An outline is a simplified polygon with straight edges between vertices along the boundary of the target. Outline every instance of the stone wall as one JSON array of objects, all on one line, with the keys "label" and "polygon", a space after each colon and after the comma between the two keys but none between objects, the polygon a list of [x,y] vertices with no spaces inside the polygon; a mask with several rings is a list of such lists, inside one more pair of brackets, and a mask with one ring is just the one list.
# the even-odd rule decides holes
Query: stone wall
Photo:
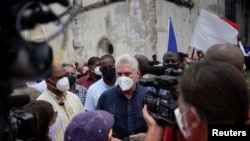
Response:
[{"label": "stone wall", "polygon": [[[173,24],[179,52],[188,52],[189,48],[189,43],[200,9],[205,9],[223,16],[224,7],[223,3],[219,2],[221,0],[192,0],[195,4],[191,7],[181,3],[175,3],[170,0],[103,0],[105,1],[97,0],[84,0],[82,1],[74,1],[79,4],[78,14],[69,26],[68,26],[66,39],[62,35],[49,42],[53,47],[55,57],[57,55],[62,44],[61,42],[65,40],[66,49],[64,50],[62,58],[60,58],[60,62],[74,63],[76,61],[82,63],[92,56],[100,56],[107,53],[111,53],[116,57],[124,53],[128,53],[133,55],[137,53],[145,54],[147,56],[151,59],[152,54],[157,54],[160,61],[162,60],[162,56],[167,51],[168,35],[168,18],[170,17]],[[46,26],[48,34],[52,33],[57,28],[51,24]],[[58,11],[63,11],[62,9],[58,8]]]}]

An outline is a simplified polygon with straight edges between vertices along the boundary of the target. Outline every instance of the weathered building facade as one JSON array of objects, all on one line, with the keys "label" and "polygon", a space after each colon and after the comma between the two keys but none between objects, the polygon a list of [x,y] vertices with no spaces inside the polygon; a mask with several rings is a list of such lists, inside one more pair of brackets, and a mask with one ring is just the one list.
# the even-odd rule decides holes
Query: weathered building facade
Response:
[{"label": "weathered building facade", "polygon": [[[224,6],[230,4],[222,0],[81,0],[75,0],[71,3],[77,4],[79,6],[77,15],[68,27],[67,32],[66,43],[65,41],[66,48],[60,61],[61,62],[73,63],[75,60],[81,63],[92,56],[101,56],[107,53],[111,54],[115,57],[125,53],[128,53],[133,55],[137,53],[144,54],[151,59],[152,54],[157,54],[160,61],[167,49],[168,37],[168,18],[171,18],[174,28],[178,47],[178,51],[185,52],[185,53],[189,51],[189,44],[200,10],[204,9],[216,14],[222,18],[228,15],[224,12],[231,11]],[[62,35],[49,42],[53,47],[54,55],[56,55],[64,39]],[[43,27],[44,31],[48,35],[55,31],[54,26],[48,25]],[[238,21],[241,19],[235,10],[237,16],[233,20]],[[248,37],[248,35],[243,30],[241,33]],[[246,29],[247,25],[243,27]],[[59,11],[63,9],[58,9]]]}]

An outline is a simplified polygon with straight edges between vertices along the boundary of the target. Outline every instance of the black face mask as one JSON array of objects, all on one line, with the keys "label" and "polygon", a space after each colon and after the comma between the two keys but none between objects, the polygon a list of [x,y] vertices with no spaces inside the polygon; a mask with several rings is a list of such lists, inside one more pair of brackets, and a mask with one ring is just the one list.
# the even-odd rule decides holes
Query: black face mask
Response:
[{"label": "black face mask", "polygon": [[110,81],[114,79],[116,75],[115,72],[115,68],[106,68],[102,70],[102,75],[104,80],[106,80]]}]

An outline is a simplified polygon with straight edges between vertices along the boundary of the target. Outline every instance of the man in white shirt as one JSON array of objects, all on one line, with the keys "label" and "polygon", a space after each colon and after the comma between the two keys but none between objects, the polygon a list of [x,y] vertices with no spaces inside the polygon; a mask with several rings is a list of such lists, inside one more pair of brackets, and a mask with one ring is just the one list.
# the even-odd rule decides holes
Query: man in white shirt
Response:
[{"label": "man in white shirt", "polygon": [[99,59],[101,59],[100,66],[100,70],[102,73],[102,78],[93,84],[88,88],[86,98],[85,105],[84,107],[86,111],[91,111],[96,109],[97,103],[99,98],[104,91],[109,89],[114,86],[116,81],[115,64],[115,60],[113,56],[111,55],[104,55]]}]

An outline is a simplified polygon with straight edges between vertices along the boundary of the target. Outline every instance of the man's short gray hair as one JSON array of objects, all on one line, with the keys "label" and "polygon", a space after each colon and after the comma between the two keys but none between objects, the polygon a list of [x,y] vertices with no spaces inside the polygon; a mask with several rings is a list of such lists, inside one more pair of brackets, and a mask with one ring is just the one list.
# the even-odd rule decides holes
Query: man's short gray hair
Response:
[{"label": "man's short gray hair", "polygon": [[119,56],[116,60],[115,67],[117,70],[118,65],[122,64],[126,64],[127,63],[131,64],[131,68],[136,71],[138,70],[138,62],[136,58],[128,54],[126,54]]}]

